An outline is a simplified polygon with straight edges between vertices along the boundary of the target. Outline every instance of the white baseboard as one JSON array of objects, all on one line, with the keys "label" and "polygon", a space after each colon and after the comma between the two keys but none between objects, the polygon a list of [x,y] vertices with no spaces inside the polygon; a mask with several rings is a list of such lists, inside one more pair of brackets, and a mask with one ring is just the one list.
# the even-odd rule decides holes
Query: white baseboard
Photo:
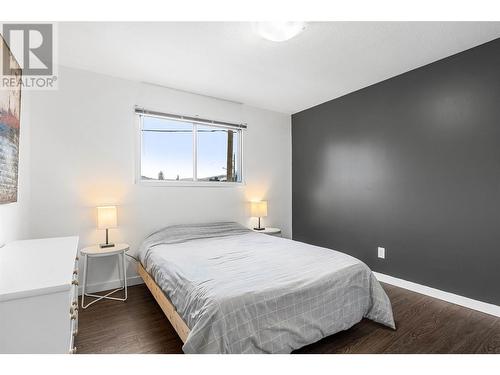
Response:
[{"label": "white baseboard", "polygon": [[[112,289],[119,288],[122,284],[121,280],[115,280],[99,283],[88,284],[86,288],[86,293],[94,293],[108,290]],[[131,286],[136,285],[144,283],[142,279],[139,275],[127,277],[127,286]],[[82,286],[79,287],[79,295],[83,294],[82,293]]]},{"label": "white baseboard", "polygon": [[462,306],[488,314],[495,316],[500,317],[500,306],[495,305],[483,302],[465,297],[433,288],[394,277],[376,272],[373,273],[379,281],[406,289],[422,294]]}]

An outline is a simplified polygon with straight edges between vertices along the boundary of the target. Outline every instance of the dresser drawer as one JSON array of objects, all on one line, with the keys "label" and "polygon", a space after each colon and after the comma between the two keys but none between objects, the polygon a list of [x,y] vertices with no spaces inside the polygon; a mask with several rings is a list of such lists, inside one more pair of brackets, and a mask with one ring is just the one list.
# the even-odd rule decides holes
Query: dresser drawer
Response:
[{"label": "dresser drawer", "polygon": [[71,283],[70,304],[70,305],[74,305],[74,304],[78,305],[78,301],[79,279],[79,266],[78,257],[75,258]]},{"label": "dresser drawer", "polygon": [[75,338],[78,333],[79,307],[78,302],[79,278],[79,260],[78,255],[75,259],[72,277],[71,286],[70,298],[69,305],[69,317],[70,321],[69,336],[69,345],[68,354],[75,354],[76,352]]},{"label": "dresser drawer", "polygon": [[4,288],[0,294],[0,354],[7,353],[66,353],[75,351],[75,335],[78,331],[78,264],[75,260],[78,244],[78,236],[47,239],[18,241],[10,243],[0,249],[0,273],[2,277],[11,288]]},{"label": "dresser drawer", "polygon": [[71,354],[75,354],[76,352],[76,348],[75,341],[78,330],[79,309],[77,305],[72,305],[70,308],[70,313],[69,317],[70,321],[69,326],[70,324],[69,331],[69,346],[68,353]]}]

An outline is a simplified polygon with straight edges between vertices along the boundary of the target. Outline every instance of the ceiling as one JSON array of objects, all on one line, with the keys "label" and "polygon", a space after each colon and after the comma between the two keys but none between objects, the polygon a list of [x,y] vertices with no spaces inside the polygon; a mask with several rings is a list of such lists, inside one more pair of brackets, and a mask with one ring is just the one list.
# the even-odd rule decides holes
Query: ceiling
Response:
[{"label": "ceiling", "polygon": [[262,39],[252,31],[252,23],[222,22],[109,23],[59,23],[59,64],[142,82],[146,82],[247,104],[253,106],[292,114],[383,80],[491,40],[500,37],[500,22],[309,22],[304,32],[295,38],[285,42],[273,42]]}]

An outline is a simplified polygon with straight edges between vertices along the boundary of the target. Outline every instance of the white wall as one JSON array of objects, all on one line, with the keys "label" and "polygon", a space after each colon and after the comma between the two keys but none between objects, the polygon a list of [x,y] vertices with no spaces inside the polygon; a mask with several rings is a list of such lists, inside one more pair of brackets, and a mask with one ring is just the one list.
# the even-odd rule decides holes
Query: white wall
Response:
[{"label": "white wall", "polygon": [[[119,228],[110,231],[111,240],[127,242],[135,249],[144,237],[153,231],[170,224],[222,220],[234,220],[249,226],[255,224],[248,219],[246,202],[252,199],[268,199],[270,216],[262,221],[265,225],[281,227],[285,236],[291,237],[291,116],[197,95],[78,70],[61,67],[59,73],[59,89],[53,92],[33,93],[31,110],[32,124],[31,170],[32,174],[30,229],[32,238],[79,234],[81,247],[103,241],[104,232],[96,230],[96,206],[106,204],[118,205]],[[135,184],[136,132],[133,109],[136,104],[151,109],[229,121],[246,122],[249,128],[244,134],[243,157],[245,185],[241,187],[157,187]],[[89,274],[89,283],[102,283],[117,280],[116,262],[109,260]]]},{"label": "white wall", "polygon": [[0,204],[0,245],[12,241],[29,237],[29,222],[28,218],[29,212],[30,190],[30,104],[29,93],[23,91],[21,98],[21,113],[20,117],[21,121],[20,132],[19,159],[18,182],[18,199],[16,203]]}]

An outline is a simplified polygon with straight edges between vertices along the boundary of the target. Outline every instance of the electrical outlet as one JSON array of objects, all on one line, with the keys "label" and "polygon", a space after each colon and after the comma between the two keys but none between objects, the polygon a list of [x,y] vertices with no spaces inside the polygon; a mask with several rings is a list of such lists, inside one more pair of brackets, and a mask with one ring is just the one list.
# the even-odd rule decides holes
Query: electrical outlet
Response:
[{"label": "electrical outlet", "polygon": [[385,248],[381,247],[378,247],[378,258],[386,259],[385,258]]}]

